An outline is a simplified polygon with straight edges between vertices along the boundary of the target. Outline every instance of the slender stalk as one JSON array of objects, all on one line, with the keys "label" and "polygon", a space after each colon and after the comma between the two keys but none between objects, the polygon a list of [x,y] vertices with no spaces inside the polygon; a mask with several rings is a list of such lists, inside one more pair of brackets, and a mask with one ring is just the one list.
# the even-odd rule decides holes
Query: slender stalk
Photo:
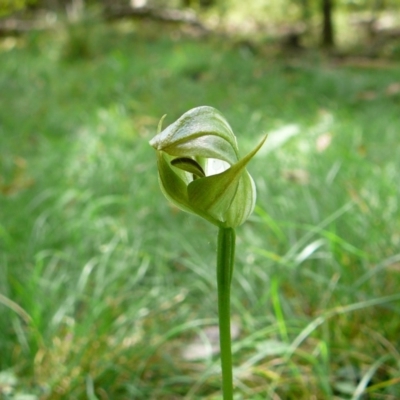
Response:
[{"label": "slender stalk", "polygon": [[222,375],[223,400],[233,400],[233,385],[232,362],[231,340],[230,321],[230,291],[234,264],[235,248],[235,230],[232,228],[220,228],[218,236],[217,271],[218,299],[219,322],[220,342],[220,348]]}]

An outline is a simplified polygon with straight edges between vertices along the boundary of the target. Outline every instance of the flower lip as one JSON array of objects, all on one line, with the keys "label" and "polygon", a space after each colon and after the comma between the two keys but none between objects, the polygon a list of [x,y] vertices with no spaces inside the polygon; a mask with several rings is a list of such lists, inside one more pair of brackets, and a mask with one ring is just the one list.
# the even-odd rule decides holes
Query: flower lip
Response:
[{"label": "flower lip", "polygon": [[185,157],[180,157],[182,158],[176,158],[171,160],[171,165],[182,170],[193,174],[193,179],[202,178],[200,177],[205,177],[206,175],[203,169],[200,164],[196,161],[194,159]]},{"label": "flower lip", "polygon": [[175,158],[170,161],[170,164],[175,167],[192,174],[195,176],[194,179],[201,178],[208,176],[211,176],[219,174],[225,171],[230,168],[230,164],[222,160],[211,158],[206,159],[205,162],[204,168],[195,160],[191,158],[185,157],[181,157],[179,158]]}]

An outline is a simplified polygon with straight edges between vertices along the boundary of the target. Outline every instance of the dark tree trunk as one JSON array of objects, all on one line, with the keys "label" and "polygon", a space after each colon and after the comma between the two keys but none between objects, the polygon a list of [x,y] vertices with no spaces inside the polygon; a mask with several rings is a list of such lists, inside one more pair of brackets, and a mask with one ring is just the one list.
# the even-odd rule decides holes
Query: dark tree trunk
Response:
[{"label": "dark tree trunk", "polygon": [[321,43],[324,48],[333,48],[335,43],[334,37],[333,16],[334,0],[321,0],[322,18],[322,41]]}]

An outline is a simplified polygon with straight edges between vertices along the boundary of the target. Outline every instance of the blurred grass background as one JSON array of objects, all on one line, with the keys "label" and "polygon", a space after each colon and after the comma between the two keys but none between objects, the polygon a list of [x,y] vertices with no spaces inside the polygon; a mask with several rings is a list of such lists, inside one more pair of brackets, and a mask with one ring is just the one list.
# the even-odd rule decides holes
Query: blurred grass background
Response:
[{"label": "blurred grass background", "polygon": [[255,53],[243,45],[218,37],[199,38],[182,35],[179,30],[147,22],[106,24],[93,20],[87,23],[0,41],[0,399],[221,399],[218,356],[207,354],[200,360],[185,359],[184,352],[198,334],[208,348],[204,329],[216,325],[215,228],[196,218],[171,208],[160,193],[154,151],[147,143],[155,134],[158,122],[165,113],[167,125],[193,106],[210,105],[219,109],[231,124],[244,154],[268,131],[268,142],[249,167],[258,189],[257,207],[249,222],[238,229],[237,261],[232,288],[232,314],[239,333],[234,342],[236,399],[398,399],[400,395],[399,354],[400,308],[399,115],[400,105],[400,70],[397,62],[352,64],[311,52],[302,55],[269,53],[265,47]]}]

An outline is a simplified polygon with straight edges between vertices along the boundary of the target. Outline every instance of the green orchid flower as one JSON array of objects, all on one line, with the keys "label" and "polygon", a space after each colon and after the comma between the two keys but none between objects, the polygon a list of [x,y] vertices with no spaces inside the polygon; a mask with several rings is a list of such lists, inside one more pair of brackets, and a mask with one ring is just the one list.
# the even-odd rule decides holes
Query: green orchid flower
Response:
[{"label": "green orchid flower", "polygon": [[159,177],[161,187],[164,194],[171,202],[181,209],[200,216],[221,228],[234,228],[242,224],[253,211],[256,198],[256,192],[253,180],[247,171],[246,166],[263,144],[266,138],[252,151],[244,157],[240,159],[236,138],[229,124],[219,111],[209,106],[201,106],[188,111],[172,124],[162,131],[160,120],[159,133],[149,142],[157,151]]},{"label": "green orchid flower", "polygon": [[220,348],[223,400],[233,400],[233,378],[230,319],[230,292],[235,256],[235,228],[243,223],[253,211],[256,198],[256,192],[253,180],[246,169],[247,164],[254,156],[266,140],[266,136],[256,148],[244,157],[240,159],[236,138],[229,124],[220,112],[212,107],[202,106],[188,111],[175,122],[162,131],[160,122],[157,135],[149,142],[157,150],[159,179],[162,190],[166,197],[179,208],[202,217],[218,226],[217,263],[218,311],[219,318]]}]

